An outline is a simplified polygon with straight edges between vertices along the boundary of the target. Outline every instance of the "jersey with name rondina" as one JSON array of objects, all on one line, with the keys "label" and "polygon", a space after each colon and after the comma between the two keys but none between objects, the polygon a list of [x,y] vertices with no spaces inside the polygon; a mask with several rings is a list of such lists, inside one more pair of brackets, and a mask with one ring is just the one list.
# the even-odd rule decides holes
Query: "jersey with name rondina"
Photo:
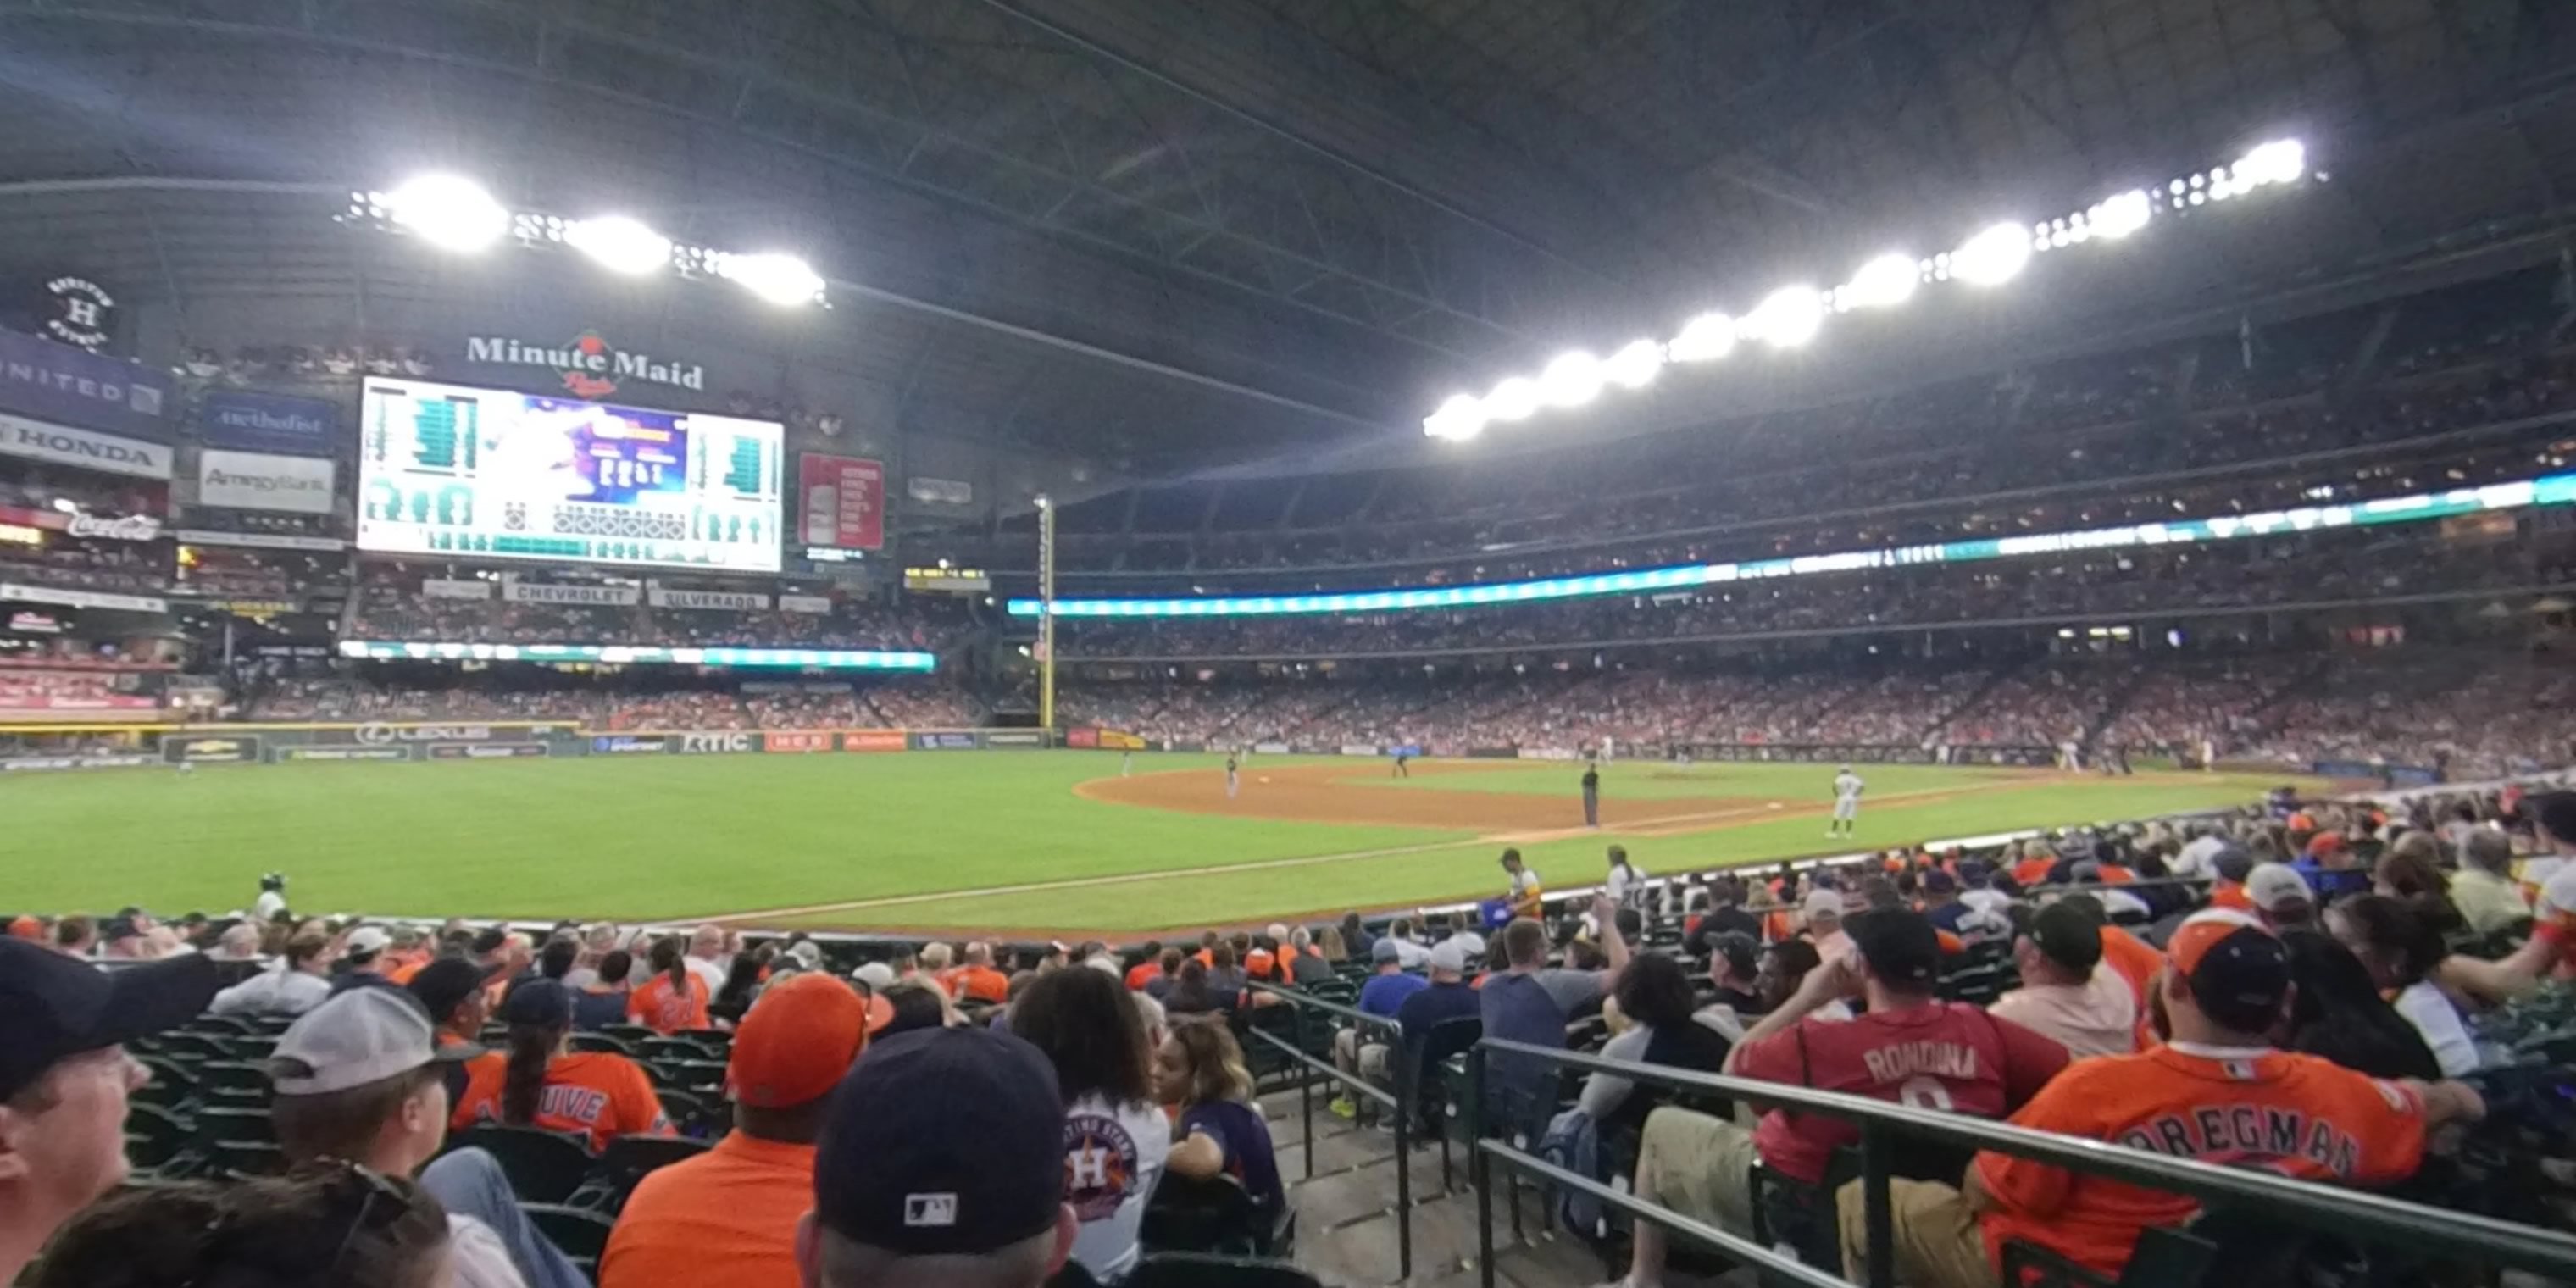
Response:
[{"label": "jersey with name rondina", "polygon": [[[2421,1160],[2425,1137],[2424,1107],[2415,1090],[2340,1067],[2321,1057],[2266,1049],[2244,1050],[2166,1045],[2134,1055],[2091,1058],[2071,1066],[2010,1120],[2015,1125],[2220,1165],[2260,1168],[2298,1179],[2345,1183],[2391,1182],[2411,1175]],[[2181,1225],[2198,1208],[2196,1200],[1987,1151],[1973,1165],[1995,1206],[1981,1218],[1987,1253],[1997,1266],[2006,1241],[2017,1238],[2052,1250],[2116,1280],[2145,1227]]]},{"label": "jersey with name rondina", "polygon": [[[1934,1002],[1842,1021],[1805,1018],[1791,1028],[1738,1048],[1736,1069],[1740,1076],[1876,1098],[1915,1107],[1998,1119],[2028,1100],[2068,1063],[2065,1048],[2054,1040],[1964,1003]],[[1774,1109],[1764,1115],[1754,1139],[1763,1161],[1790,1177],[1811,1184],[1822,1180],[1835,1149],[1858,1141],[1857,1127],[1832,1117]]]},{"label": "jersey with name rondina", "polygon": [[[634,1060],[616,1053],[575,1053],[556,1056],[547,1067],[531,1125],[545,1130],[585,1133],[594,1152],[604,1149],[610,1140],[622,1135],[674,1135],[647,1074]],[[493,1051],[466,1063],[467,1087],[458,1098],[450,1127],[457,1131],[503,1122],[503,1098],[507,1065],[507,1055]]]}]

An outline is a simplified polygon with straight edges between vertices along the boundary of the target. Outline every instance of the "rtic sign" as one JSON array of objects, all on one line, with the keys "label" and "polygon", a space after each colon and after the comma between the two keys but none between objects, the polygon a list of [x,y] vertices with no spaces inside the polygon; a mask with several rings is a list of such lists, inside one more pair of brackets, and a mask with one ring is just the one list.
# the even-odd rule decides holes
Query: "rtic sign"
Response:
[{"label": "rtic sign", "polygon": [[621,382],[637,382],[700,391],[706,389],[703,365],[657,360],[643,352],[617,350],[596,332],[584,332],[567,344],[550,344],[497,336],[469,337],[466,343],[467,360],[490,365],[544,368],[557,373],[566,391],[581,399],[601,399],[617,393]]},{"label": "rtic sign", "polygon": [[680,734],[678,750],[682,754],[745,753],[754,750],[754,735],[744,732],[725,732],[697,733],[693,732]]}]

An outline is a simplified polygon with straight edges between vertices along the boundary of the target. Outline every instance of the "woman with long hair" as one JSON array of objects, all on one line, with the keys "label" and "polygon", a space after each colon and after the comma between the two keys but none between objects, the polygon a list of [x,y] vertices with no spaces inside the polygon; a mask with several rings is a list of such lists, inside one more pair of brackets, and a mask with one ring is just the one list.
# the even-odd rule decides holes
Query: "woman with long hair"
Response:
[{"label": "woman with long hair", "polygon": [[2295,998],[2290,1015],[2277,1035],[2280,1047],[2323,1057],[2337,1064],[2378,1078],[2417,1078],[2433,1082],[2441,1077],[2439,1065],[2424,1039],[2383,998],[2367,967],[2349,950],[2328,935],[2312,930],[2293,930],[2281,936],[2289,950]]},{"label": "woman with long hair", "polygon": [[488,1052],[466,1064],[466,1089],[458,1096],[450,1125],[457,1132],[493,1122],[584,1134],[595,1151],[619,1135],[673,1135],[647,1073],[632,1058],[611,1052],[573,1052],[569,1048],[574,1000],[572,993],[555,980],[522,981],[505,998],[497,1015],[507,1027],[507,1052]]},{"label": "woman with long hair", "polygon": [[[1628,1060],[1719,1074],[1732,1044],[1725,1036],[1695,1020],[1696,996],[1687,971],[1672,956],[1646,951],[1632,956],[1614,989],[1612,1003],[1630,1026],[1610,1039],[1600,1053],[1604,1058]],[[1642,1126],[1645,1117],[1668,1097],[1662,1089],[1596,1071],[1586,1079],[1577,1103],[1605,1134],[1617,1126]]]},{"label": "woman with long hair", "polygon": [[654,974],[630,993],[627,1008],[630,1019],[665,1036],[682,1031],[708,1028],[711,1021],[708,985],[688,969],[681,941],[673,935],[654,940],[647,959]]},{"label": "woman with long hair", "polygon": [[1337,966],[1351,958],[1349,947],[1340,927],[1332,924],[1324,924],[1316,934],[1315,941],[1322,958],[1326,963]]},{"label": "woman with long hair", "polygon": [[1011,1007],[1010,1030],[1045,1054],[1056,1072],[1065,1112],[1065,1200],[1081,1222],[1071,1257],[1103,1283],[1124,1276],[1138,1261],[1140,1223],[1170,1148],[1170,1125],[1155,1103],[1150,1053],[1142,1017],[1119,981],[1102,971],[1070,967],[1041,974]]},{"label": "woman with long hair", "polygon": [[1174,1026],[1156,1054],[1155,1071],[1159,1099],[1176,1107],[1177,1141],[1170,1147],[1169,1166],[1174,1174],[1201,1180],[1224,1178],[1242,1187],[1265,1214],[1276,1215],[1286,1207],[1270,1134],[1260,1113],[1252,1106],[1253,1081],[1236,1041],[1224,1025],[1200,1023]]},{"label": "woman with long hair", "polygon": [[709,1019],[728,1029],[736,1025],[750,1008],[776,959],[777,951],[774,946],[765,944],[754,951],[739,954],[735,957],[724,982],[707,1004]]},{"label": "woman with long hair", "polygon": [[2339,901],[2328,907],[2325,918],[2329,932],[2358,958],[2397,1014],[2411,1024],[2432,1052],[2444,1077],[2461,1077],[2478,1069],[2480,1058],[2454,1004],[2428,977],[2448,953],[2438,931],[2408,901],[2369,893]]},{"label": "woman with long hair", "polygon": [[1345,950],[1349,957],[1367,959],[1374,945],[1374,937],[1367,932],[1360,916],[1355,910],[1344,913],[1339,929]]}]

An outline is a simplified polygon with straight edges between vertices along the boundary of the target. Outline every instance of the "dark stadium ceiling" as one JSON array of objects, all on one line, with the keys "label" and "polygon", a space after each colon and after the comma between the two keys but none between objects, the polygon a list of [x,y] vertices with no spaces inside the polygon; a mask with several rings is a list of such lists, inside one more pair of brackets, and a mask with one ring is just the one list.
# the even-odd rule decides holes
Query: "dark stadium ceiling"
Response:
[{"label": "dark stadium ceiling", "polygon": [[[1898,238],[1946,237],[2005,215],[2070,209],[2119,189],[2230,158],[2260,136],[2302,134],[2337,180],[2228,230],[2185,229],[2138,263],[2047,286],[2057,298],[1971,336],[2000,350],[2117,315],[2237,308],[2264,291],[2418,257],[2440,244],[2518,238],[2545,257],[2576,170],[2576,5],[2566,0],[641,0],[0,0],[0,247],[44,246],[190,308],[234,297],[430,292],[435,271],[353,242],[327,219],[328,195],[438,164],[476,175],[514,204],[634,212],[678,236],[801,246],[845,301],[799,356],[860,373],[904,425],[1038,437],[1149,475],[1369,438],[1407,445],[1436,400],[1576,344],[1610,345],[1802,275],[1838,272]],[[1730,393],[1723,374],[1677,381],[1631,415],[1673,424],[1707,418]],[[1866,359],[1896,369],[1942,356],[1933,338],[1888,336]]]}]

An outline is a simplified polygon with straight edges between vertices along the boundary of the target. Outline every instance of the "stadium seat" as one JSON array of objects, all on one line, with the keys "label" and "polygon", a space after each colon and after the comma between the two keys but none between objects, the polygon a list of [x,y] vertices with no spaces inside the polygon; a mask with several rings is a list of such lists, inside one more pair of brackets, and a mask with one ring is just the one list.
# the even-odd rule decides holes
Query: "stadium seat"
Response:
[{"label": "stadium seat", "polygon": [[223,1105],[208,1105],[198,1108],[194,1117],[197,1140],[208,1144],[238,1140],[275,1142],[275,1131],[269,1111],[265,1106]]},{"label": "stadium seat", "polygon": [[620,1210],[639,1182],[653,1170],[702,1154],[710,1145],[701,1139],[636,1136],[615,1137],[597,1159],[566,1205],[613,1214]]},{"label": "stadium seat", "polygon": [[153,1104],[137,1102],[130,1104],[124,1126],[129,1161],[135,1168],[148,1173],[156,1173],[179,1157],[190,1141],[192,1129],[188,1121],[168,1109]]},{"label": "stadium seat", "polygon": [[1202,1180],[1166,1173],[1157,1185],[1142,1219],[1139,1240],[1147,1249],[1265,1256],[1285,1255],[1287,1241],[1282,1234],[1293,1234],[1293,1214],[1265,1212],[1239,1184],[1224,1178]]},{"label": "stadium seat", "polygon": [[625,1042],[614,1036],[601,1032],[575,1032],[570,1039],[571,1049],[576,1052],[611,1053],[631,1056],[633,1053]]},{"label": "stadium seat", "polygon": [[[2223,1250],[2208,1240],[2177,1229],[2154,1227],[2142,1232],[2120,1277],[2115,1282],[2051,1252],[2019,1240],[2008,1241],[2003,1247],[2002,1266],[2006,1280],[2031,1288],[2247,1288],[2297,1282],[2291,1271],[2305,1242],[2297,1237],[2282,1238],[2276,1222],[2270,1239]],[[2273,1248],[2287,1248],[2287,1256],[2277,1255]]]},{"label": "stadium seat", "polygon": [[595,1161],[578,1136],[526,1126],[482,1125],[450,1137],[450,1148],[481,1148],[492,1154],[510,1183],[514,1194],[524,1203],[560,1203],[571,1197],[591,1170]]},{"label": "stadium seat", "polygon": [[1121,1288],[1322,1288],[1322,1280],[1284,1261],[1179,1252],[1155,1252],[1147,1254],[1121,1283]]},{"label": "stadium seat", "polygon": [[647,1026],[631,1024],[612,1024],[602,1026],[599,1031],[627,1042],[631,1045],[658,1038],[662,1036]]},{"label": "stadium seat", "polygon": [[266,1104],[270,1093],[269,1077],[263,1066],[239,1060],[206,1061],[197,1068],[200,1093],[211,1102],[235,1104]]},{"label": "stadium seat", "polygon": [[238,1180],[252,1177],[278,1175],[286,1169],[282,1149],[273,1141],[245,1140],[223,1140],[209,1147],[209,1174],[221,1178]]},{"label": "stadium seat", "polygon": [[553,1203],[530,1202],[523,1199],[518,1206],[532,1225],[585,1275],[595,1275],[598,1263],[614,1225],[613,1219],[593,1210]]}]

